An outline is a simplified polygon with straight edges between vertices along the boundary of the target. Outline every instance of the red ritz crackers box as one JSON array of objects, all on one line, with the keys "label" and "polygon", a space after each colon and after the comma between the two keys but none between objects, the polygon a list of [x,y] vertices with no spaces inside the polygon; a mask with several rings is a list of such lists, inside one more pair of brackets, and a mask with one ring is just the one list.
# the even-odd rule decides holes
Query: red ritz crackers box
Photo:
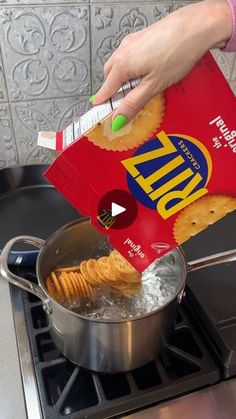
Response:
[{"label": "red ritz crackers box", "polygon": [[137,270],[142,271],[146,268],[158,257],[171,250],[236,208],[236,178],[234,174],[236,158],[236,103],[235,98],[211,54],[207,53],[197,64],[188,76],[152,101],[134,121],[115,137],[109,131],[111,116],[106,117],[130,89],[134,88],[138,81],[131,81],[119,91],[117,96],[104,105],[95,107],[81,118],[62,132],[56,133],[39,133],[39,144],[57,149],[61,153],[44,175],[70,203],[84,216],[89,216],[94,227],[109,236],[109,241]]}]

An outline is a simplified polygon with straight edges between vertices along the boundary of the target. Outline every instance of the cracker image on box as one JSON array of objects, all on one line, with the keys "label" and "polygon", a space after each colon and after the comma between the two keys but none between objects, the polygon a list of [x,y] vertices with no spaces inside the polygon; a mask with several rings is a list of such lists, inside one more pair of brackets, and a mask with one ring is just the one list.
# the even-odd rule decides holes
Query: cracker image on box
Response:
[{"label": "cracker image on box", "polygon": [[103,149],[115,151],[121,151],[131,149],[147,141],[157,130],[163,120],[165,108],[165,100],[164,93],[161,93],[147,102],[143,109],[139,112],[135,118],[119,131],[114,134],[111,129],[112,121],[112,115],[111,115],[99,123],[86,134],[87,138],[96,145]]},{"label": "cracker image on box", "polygon": [[182,244],[183,243],[203,230],[210,225],[214,223],[226,215],[236,209],[236,198],[224,195],[211,195],[209,194],[199,199],[188,206],[178,215],[174,224],[173,231],[175,239],[178,244]]}]

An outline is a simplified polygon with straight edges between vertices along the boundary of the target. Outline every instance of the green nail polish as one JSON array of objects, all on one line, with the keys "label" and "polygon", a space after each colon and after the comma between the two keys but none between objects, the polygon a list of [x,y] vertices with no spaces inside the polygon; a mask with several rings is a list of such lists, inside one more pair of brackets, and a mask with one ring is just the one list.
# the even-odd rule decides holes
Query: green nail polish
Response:
[{"label": "green nail polish", "polygon": [[124,115],[118,115],[114,120],[112,124],[112,132],[116,132],[120,130],[120,129],[124,127],[124,125],[128,122],[128,118]]},{"label": "green nail polish", "polygon": [[89,103],[93,104],[95,97],[95,95],[93,95],[89,97]]}]

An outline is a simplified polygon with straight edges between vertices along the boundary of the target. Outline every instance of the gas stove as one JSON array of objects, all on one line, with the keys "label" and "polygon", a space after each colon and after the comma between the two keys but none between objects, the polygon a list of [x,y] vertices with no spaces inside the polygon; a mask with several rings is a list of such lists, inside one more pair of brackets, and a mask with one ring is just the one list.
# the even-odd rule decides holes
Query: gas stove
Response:
[{"label": "gas stove", "polygon": [[[184,395],[194,395],[201,391],[205,394],[210,389],[215,389],[231,377],[230,383],[235,383],[234,395],[236,391],[236,384],[233,378],[236,373],[236,309],[235,305],[236,285],[236,264],[232,263],[209,268],[189,274],[185,299],[179,309],[178,316],[173,334],[157,359],[141,368],[127,373],[111,374],[98,374],[83,369],[71,363],[60,354],[50,338],[47,320],[41,301],[32,295],[11,286],[11,292],[13,309],[27,413],[29,419],[43,418],[48,419],[60,418],[77,419],[87,418],[95,419],[115,417],[124,417],[130,414],[130,418],[158,417],[151,408],[151,416],[143,416],[148,407],[162,403],[170,405],[176,400],[182,400]],[[188,260],[235,248],[236,242],[232,233],[236,228],[236,214],[233,213],[191,240],[184,248]],[[37,281],[33,268],[14,267],[14,272],[33,282]],[[235,410],[233,416],[225,416],[226,419],[235,417]],[[204,419],[213,418],[213,416],[202,416]]]}]

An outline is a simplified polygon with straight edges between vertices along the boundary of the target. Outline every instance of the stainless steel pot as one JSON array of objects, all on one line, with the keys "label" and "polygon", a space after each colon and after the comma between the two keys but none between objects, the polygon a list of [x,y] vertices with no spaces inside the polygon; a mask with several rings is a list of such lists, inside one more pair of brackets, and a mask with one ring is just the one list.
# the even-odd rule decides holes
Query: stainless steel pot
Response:
[{"label": "stainless steel pot", "polygon": [[[48,293],[44,284],[44,280],[52,270],[58,266],[69,265],[79,260],[100,256],[107,253],[109,247],[106,241],[106,237],[95,230],[86,219],[81,219],[63,227],[55,233],[45,242],[38,238],[27,236],[16,237],[7,243],[0,257],[0,274],[3,278],[25,290],[34,294],[42,300],[44,309],[48,315],[51,337],[62,354],[73,362],[85,368],[95,371],[112,373],[131,370],[139,367],[155,359],[159,353],[163,344],[170,334],[174,325],[178,306],[183,298],[187,272],[217,264],[236,260],[236,250],[229,251],[187,263],[181,248],[170,251],[169,256],[177,271],[179,284],[176,294],[169,303],[157,310],[144,316],[129,320],[113,321],[95,320],[81,316],[60,305]],[[21,242],[27,243],[40,248],[37,260],[36,269],[39,285],[34,284],[10,272],[8,268],[8,257],[15,244]]]}]

